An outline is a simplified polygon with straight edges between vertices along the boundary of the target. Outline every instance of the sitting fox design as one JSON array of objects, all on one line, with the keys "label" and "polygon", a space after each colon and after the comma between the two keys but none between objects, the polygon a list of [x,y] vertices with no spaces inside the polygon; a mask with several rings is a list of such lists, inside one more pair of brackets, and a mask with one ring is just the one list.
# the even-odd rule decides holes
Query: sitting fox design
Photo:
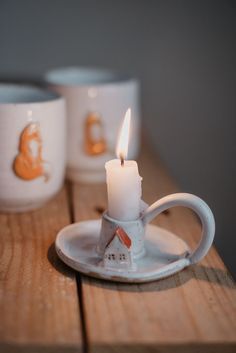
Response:
[{"label": "sitting fox design", "polygon": [[42,158],[42,142],[39,123],[34,122],[26,126],[22,132],[20,138],[19,149],[19,153],[16,157],[14,161],[13,168],[16,175],[20,178],[28,181],[43,176],[46,182],[49,178],[49,171],[46,170],[48,165]]}]

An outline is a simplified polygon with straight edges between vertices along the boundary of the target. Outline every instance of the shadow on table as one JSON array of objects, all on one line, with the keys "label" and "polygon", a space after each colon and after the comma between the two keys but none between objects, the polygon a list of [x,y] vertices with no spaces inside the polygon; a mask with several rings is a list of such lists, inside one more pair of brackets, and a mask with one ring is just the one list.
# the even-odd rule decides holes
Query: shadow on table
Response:
[{"label": "shadow on table", "polygon": [[3,353],[16,353],[14,352],[21,353],[49,353],[47,352],[54,353],[72,353],[81,352],[81,348],[79,344],[68,343],[64,344],[59,342],[54,344],[47,343],[43,344],[31,342],[28,343],[24,342],[19,343],[14,341],[12,342],[0,342],[0,352]]},{"label": "shadow on table", "polygon": [[200,281],[204,281],[230,288],[235,288],[234,282],[230,275],[227,271],[201,265],[193,265],[187,268],[176,274],[164,279],[160,279],[160,280],[142,284],[128,284],[111,282],[103,280],[91,278],[85,275],[81,275],[63,263],[57,256],[54,243],[52,243],[48,250],[47,256],[49,261],[54,268],[59,272],[64,275],[73,278],[76,272],[77,280],[82,282],[90,283],[95,286],[105,288],[111,290],[127,291],[131,292],[142,291],[160,291],[167,290],[173,288],[179,287],[184,284],[193,279],[196,279]]},{"label": "shadow on table", "polygon": [[[154,343],[145,342],[147,343],[135,343],[131,344],[127,343],[121,343],[113,342],[112,345],[108,343],[101,344],[94,342],[92,346],[94,352],[106,352],[110,351],[117,352],[127,352],[131,353],[142,352],[148,352],[152,353],[156,352],[171,353],[181,353],[186,352],[197,353],[201,352],[216,353],[230,353],[235,352],[235,343],[225,342],[202,342],[204,343],[198,342],[182,343],[182,342],[174,344],[162,343],[158,342]],[[60,343],[52,345],[53,344],[47,344],[43,345],[31,343],[20,343],[22,344],[14,343],[0,343],[0,351],[10,353],[43,353],[47,352],[54,353],[74,353],[83,351],[79,344],[67,344]],[[89,351],[87,344],[85,352]]]},{"label": "shadow on table", "polygon": [[201,265],[194,265],[190,267],[185,269],[180,272],[163,279],[147,283],[139,284],[135,284],[115,283],[97,279],[93,279],[85,275],[81,275],[82,279],[82,283],[90,283],[95,286],[109,290],[133,292],[150,292],[155,291],[157,292],[179,287],[191,280],[196,279],[200,281],[216,284],[220,286],[231,288],[235,288],[234,282],[231,276],[227,271]]},{"label": "shadow on table", "polygon": [[48,260],[53,267],[59,272],[65,276],[70,278],[74,278],[75,274],[75,271],[61,261],[58,256],[55,249],[55,243],[53,242],[50,246],[48,250],[47,255]]}]

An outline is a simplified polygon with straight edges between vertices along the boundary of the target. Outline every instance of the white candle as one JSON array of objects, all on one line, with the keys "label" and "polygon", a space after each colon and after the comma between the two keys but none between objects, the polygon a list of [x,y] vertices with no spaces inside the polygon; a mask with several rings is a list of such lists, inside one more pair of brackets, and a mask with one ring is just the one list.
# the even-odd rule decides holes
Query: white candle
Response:
[{"label": "white candle", "polygon": [[142,179],[139,175],[137,161],[129,160],[125,160],[127,155],[129,134],[130,118],[130,109],[128,109],[126,113],[117,146],[117,155],[118,159],[111,160],[105,163],[107,184],[108,200],[108,215],[113,218],[122,221],[131,221],[139,218],[141,209],[141,181]]}]

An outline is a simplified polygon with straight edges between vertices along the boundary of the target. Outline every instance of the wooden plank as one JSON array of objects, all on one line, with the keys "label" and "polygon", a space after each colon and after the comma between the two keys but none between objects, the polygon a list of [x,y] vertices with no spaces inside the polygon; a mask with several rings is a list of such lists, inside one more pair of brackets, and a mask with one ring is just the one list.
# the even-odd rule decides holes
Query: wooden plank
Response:
[{"label": "wooden plank", "polygon": [[7,352],[81,352],[81,331],[77,289],[74,272],[70,270],[57,258],[54,248],[54,242],[56,234],[61,228],[70,223],[70,217],[65,187],[56,198],[40,210],[23,214],[0,215],[0,253],[1,257],[0,272],[0,352]]},{"label": "wooden plank", "polygon": [[[236,295],[235,284],[215,249],[213,247],[207,256],[202,262],[166,279],[146,284],[138,285],[115,284],[82,276],[82,297],[87,340],[89,352],[99,353],[112,352],[190,352],[227,352],[236,352]],[[144,200],[150,203],[165,195],[179,190],[159,160],[149,156],[149,152],[143,152],[139,163],[140,173],[143,177],[143,190]],[[106,185],[73,185],[74,216],[77,221],[100,217],[99,211],[106,206]],[[189,210],[182,208],[173,208],[168,212],[161,215],[153,222],[178,234],[192,246],[195,246],[200,234],[200,225],[195,215]]]}]

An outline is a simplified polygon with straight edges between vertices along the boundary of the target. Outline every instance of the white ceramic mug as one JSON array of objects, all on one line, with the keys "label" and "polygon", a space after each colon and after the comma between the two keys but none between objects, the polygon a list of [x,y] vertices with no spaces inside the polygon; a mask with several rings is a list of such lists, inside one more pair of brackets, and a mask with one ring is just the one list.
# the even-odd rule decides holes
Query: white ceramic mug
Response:
[{"label": "white ceramic mug", "polygon": [[139,86],[138,81],[130,77],[118,74],[112,71],[97,69],[81,68],[63,68],[50,71],[45,75],[45,80],[49,88],[66,97],[68,128],[67,167],[67,174],[68,178],[74,181],[91,182],[98,182],[105,181],[105,176],[104,163],[115,157],[115,149],[118,132],[126,111],[130,106],[132,117],[131,134],[129,148],[129,158],[134,159],[138,154],[140,142],[140,118],[139,95]]},{"label": "white ceramic mug", "polygon": [[0,211],[14,212],[31,210],[39,207],[57,193],[63,184],[65,168],[66,131],[65,110],[65,101],[58,94],[43,90],[32,86],[11,84],[0,84],[0,194]]}]

